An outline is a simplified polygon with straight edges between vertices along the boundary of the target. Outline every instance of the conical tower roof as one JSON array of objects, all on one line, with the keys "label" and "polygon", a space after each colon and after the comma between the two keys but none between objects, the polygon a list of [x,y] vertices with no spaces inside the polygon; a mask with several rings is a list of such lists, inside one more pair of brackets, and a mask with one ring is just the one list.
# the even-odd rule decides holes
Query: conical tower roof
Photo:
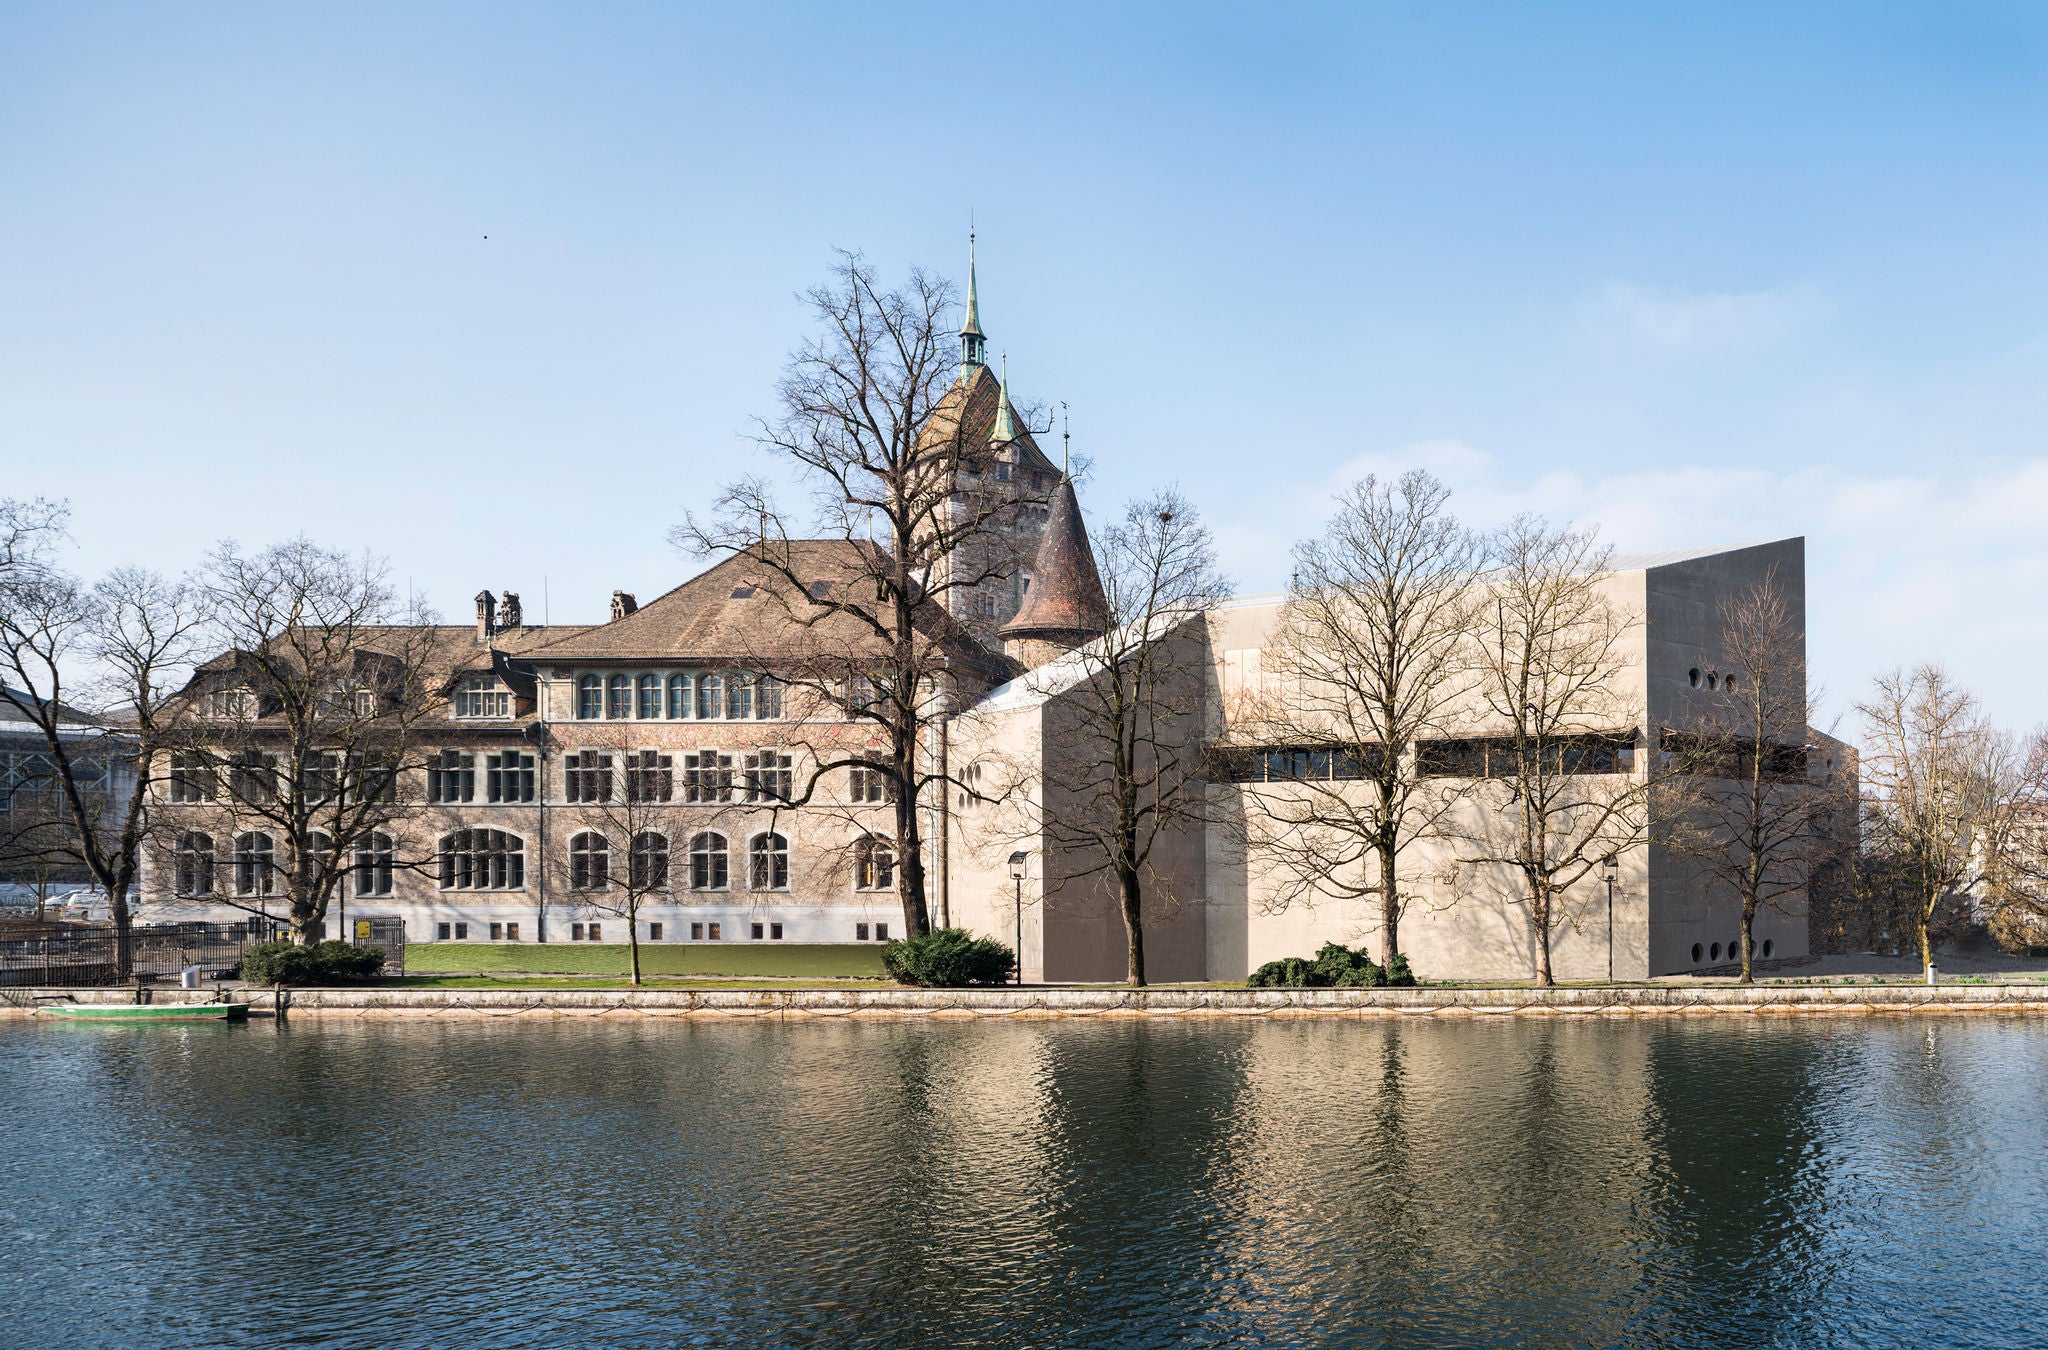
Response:
[{"label": "conical tower roof", "polygon": [[1071,479],[1063,478],[1051,498],[1049,516],[1020,612],[1000,630],[1004,638],[1046,637],[1076,645],[1102,633],[1109,619],[1109,607]]}]

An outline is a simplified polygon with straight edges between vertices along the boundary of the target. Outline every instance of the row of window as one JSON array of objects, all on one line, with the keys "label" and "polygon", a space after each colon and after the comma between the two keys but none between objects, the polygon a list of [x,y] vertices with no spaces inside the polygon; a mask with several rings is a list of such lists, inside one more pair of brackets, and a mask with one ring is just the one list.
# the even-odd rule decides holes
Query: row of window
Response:
[{"label": "row of window", "polygon": [[[570,803],[609,802],[618,794],[628,802],[763,803],[789,802],[794,796],[794,759],[789,752],[765,749],[737,756],[714,749],[682,753],[680,792],[674,754],[652,750],[629,752],[620,757],[604,751],[580,751],[564,756],[564,799]],[[483,753],[448,748],[427,757],[426,800],[433,804],[532,803],[537,797],[537,761],[533,751],[511,750]],[[246,803],[274,803],[279,785],[276,754],[244,751],[222,765],[201,752],[183,751],[172,754],[168,785],[169,800],[180,803],[212,802],[220,795],[223,768],[230,798]],[[318,802],[341,798],[395,801],[396,777],[389,769],[357,765],[336,751],[310,755],[301,776],[301,801]],[[893,800],[889,777],[880,770],[857,766],[849,771],[848,799],[857,804],[874,804]]]},{"label": "row of window", "polygon": [[[1708,949],[1698,942],[1691,946],[1692,964],[1719,963],[1723,960],[1723,944],[1714,941]],[[1731,941],[1726,946],[1726,956],[1729,961],[1740,961],[1740,941]],[[1761,944],[1757,954],[1760,958],[1767,959],[1773,957],[1774,941],[1766,938]]]},{"label": "row of window", "polygon": [[[525,887],[525,842],[517,835],[496,829],[464,829],[443,837],[435,853],[435,872],[440,890],[516,890]],[[268,832],[252,831],[235,835],[227,859],[227,889],[237,897],[263,897],[280,893],[280,873],[276,842]],[[217,894],[219,858],[213,836],[190,830],[178,836],[173,852],[173,887],[179,896],[202,897]],[[685,856],[684,888],[697,893],[731,890],[731,842],[721,833],[705,830],[690,837]],[[615,879],[612,843],[601,833],[586,830],[572,837],[569,848],[570,890],[581,892],[609,891]],[[785,835],[768,831],[751,837],[746,846],[746,889],[759,892],[787,891],[790,881],[790,848]],[[625,883],[633,891],[670,890],[670,839],[657,831],[637,833],[627,845]],[[349,867],[351,892],[360,898],[391,895],[396,853],[391,836],[376,832],[356,851]],[[854,883],[859,891],[886,891],[895,888],[896,856],[890,841],[870,834],[853,845]],[[308,853],[323,857],[332,850],[329,837],[316,832],[308,837]]]},{"label": "row of window", "polygon": [[777,720],[783,717],[783,684],[773,676],[734,672],[677,672],[663,676],[657,673],[600,675],[584,673],[576,682],[576,717],[580,720]]},{"label": "row of window", "polygon": [[[1210,773],[1213,781],[1247,783],[1301,781],[1345,781],[1365,778],[1378,770],[1381,747],[1347,748],[1292,746],[1222,747],[1212,752]],[[1519,751],[1513,737],[1474,737],[1416,742],[1417,768],[1422,776],[1470,778],[1507,777],[1520,772]],[[1634,770],[1633,740],[1591,733],[1555,739],[1542,747],[1545,771],[1554,774],[1622,774]]]},{"label": "row of window", "polygon": [[[436,936],[439,941],[469,941],[471,924],[466,921],[453,920],[436,923]],[[723,925],[718,921],[698,921],[687,924],[690,941],[721,941]],[[571,923],[570,941],[603,942],[604,925],[602,921]],[[750,923],[750,940],[781,941],[784,937],[784,923],[771,921]],[[488,923],[489,940],[495,942],[520,941],[520,924],[514,921]],[[646,940],[659,942],[666,940],[666,922],[651,921],[646,924]],[[873,927],[873,940],[887,942],[889,934],[888,923],[875,923]],[[855,926],[855,941],[870,941],[870,924],[858,922]]]}]

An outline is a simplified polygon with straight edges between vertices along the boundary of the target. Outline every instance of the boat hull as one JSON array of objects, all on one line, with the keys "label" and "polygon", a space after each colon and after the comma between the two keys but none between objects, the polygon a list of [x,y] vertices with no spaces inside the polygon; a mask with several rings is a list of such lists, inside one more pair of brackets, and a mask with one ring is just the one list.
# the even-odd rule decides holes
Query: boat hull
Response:
[{"label": "boat hull", "polygon": [[250,1007],[249,1003],[214,1003],[210,1004],[49,1004],[38,1008],[38,1014],[78,1021],[144,1021],[148,1022],[210,1020],[217,1021],[246,1019]]}]

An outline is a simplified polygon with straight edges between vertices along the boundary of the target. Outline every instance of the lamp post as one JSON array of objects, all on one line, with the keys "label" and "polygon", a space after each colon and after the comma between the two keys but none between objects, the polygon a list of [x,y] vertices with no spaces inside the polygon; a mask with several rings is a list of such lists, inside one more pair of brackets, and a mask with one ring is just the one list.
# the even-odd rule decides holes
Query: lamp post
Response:
[{"label": "lamp post", "polygon": [[1015,851],[1008,858],[1010,873],[1015,884],[1016,984],[1022,986],[1022,945],[1021,892],[1022,882],[1025,876],[1028,854],[1023,851]]},{"label": "lamp post", "polygon": [[1607,893],[1607,918],[1606,925],[1607,947],[1607,981],[1612,984],[1614,978],[1614,924],[1613,911],[1614,891],[1618,870],[1618,859],[1610,853],[1604,861],[1603,870]]}]

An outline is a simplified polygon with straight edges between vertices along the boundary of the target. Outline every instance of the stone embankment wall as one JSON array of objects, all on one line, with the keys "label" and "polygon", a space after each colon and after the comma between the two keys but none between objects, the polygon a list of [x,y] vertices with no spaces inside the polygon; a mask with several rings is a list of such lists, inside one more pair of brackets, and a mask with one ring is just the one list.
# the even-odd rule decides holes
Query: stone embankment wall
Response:
[{"label": "stone embankment wall", "polygon": [[[308,989],[284,991],[285,1015],[402,1018],[445,1016],[578,1017],[948,1017],[1177,1016],[1181,1017],[1572,1016],[1865,1014],[1938,1014],[1984,1012],[2048,1013],[2048,983],[1925,985],[1694,986],[1603,988],[1444,988],[1348,990],[1036,988],[969,990],[853,989],[722,990],[632,989]],[[135,1002],[132,989],[27,990],[8,990],[0,1015],[30,1016],[37,999],[69,998],[82,1003]],[[210,991],[150,990],[147,999],[156,1004],[216,1001]],[[268,990],[248,990],[256,1015],[275,1012],[274,995]]]}]

